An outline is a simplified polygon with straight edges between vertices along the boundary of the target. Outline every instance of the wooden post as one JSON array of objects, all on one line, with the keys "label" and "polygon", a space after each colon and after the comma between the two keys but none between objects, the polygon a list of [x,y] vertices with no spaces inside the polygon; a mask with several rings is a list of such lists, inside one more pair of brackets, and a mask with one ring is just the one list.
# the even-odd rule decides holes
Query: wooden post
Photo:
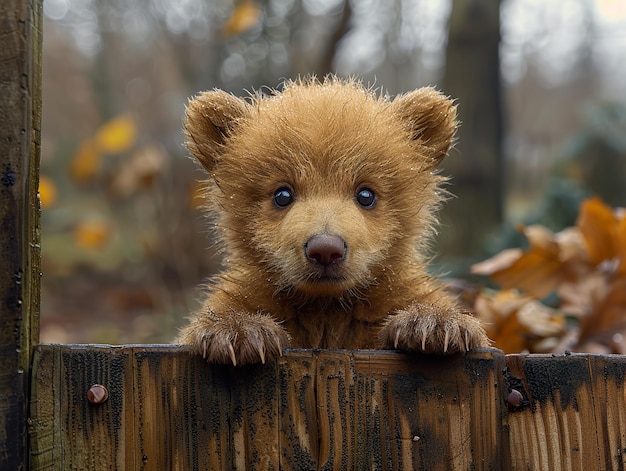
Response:
[{"label": "wooden post", "polygon": [[39,328],[39,288],[40,270],[38,182],[41,111],[41,0],[3,0],[0,9],[0,272],[0,412],[0,470],[27,470],[27,414],[29,373],[32,348],[38,342]]}]

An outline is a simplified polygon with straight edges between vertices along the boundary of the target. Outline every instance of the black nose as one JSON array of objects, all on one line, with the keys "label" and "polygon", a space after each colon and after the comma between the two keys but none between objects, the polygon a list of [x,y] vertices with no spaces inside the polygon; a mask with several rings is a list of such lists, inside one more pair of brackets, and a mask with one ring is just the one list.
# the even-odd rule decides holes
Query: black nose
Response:
[{"label": "black nose", "polygon": [[341,261],[345,258],[346,246],[344,241],[341,237],[334,235],[325,234],[321,235],[315,235],[308,240],[305,246],[305,254],[309,260],[323,266],[327,266]]}]

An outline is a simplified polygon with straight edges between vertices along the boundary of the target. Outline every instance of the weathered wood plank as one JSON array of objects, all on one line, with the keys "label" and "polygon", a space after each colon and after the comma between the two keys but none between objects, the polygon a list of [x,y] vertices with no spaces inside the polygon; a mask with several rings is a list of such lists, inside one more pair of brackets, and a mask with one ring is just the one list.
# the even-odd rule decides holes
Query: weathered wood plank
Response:
[{"label": "weathered wood plank", "polygon": [[173,469],[187,470],[200,469],[233,469],[233,459],[229,445],[231,440],[228,425],[230,421],[230,377],[228,369],[211,367],[199,358],[194,358],[168,346],[136,346],[129,349],[132,360],[133,393],[132,398],[134,412],[133,441],[123,452],[128,456],[134,456],[134,467],[128,466],[124,469],[161,470],[166,462]]},{"label": "weathered wood plank", "polygon": [[[70,346],[66,348],[37,349],[34,358],[31,412],[31,469],[132,469],[133,455],[127,447],[135,442],[132,427],[134,416],[132,395],[133,387],[131,352],[107,347]],[[91,404],[87,398],[87,391],[94,384],[108,385],[109,399],[101,404]],[[62,468],[55,467],[62,462]]]},{"label": "weathered wood plank", "polygon": [[230,423],[232,452],[234,458],[233,469],[244,470],[253,469],[278,470],[280,466],[279,421],[279,410],[280,384],[277,363],[271,363],[267,365],[243,367],[239,369],[225,368],[229,372],[231,419]]},{"label": "weathered wood plank", "polygon": [[281,393],[279,409],[279,424],[280,430],[278,439],[280,448],[280,459],[281,469],[296,471],[302,469],[316,469],[320,443],[317,413],[316,379],[317,371],[317,359],[315,354],[310,351],[295,351],[279,359],[279,374]]},{"label": "weathered wood plank", "polygon": [[26,417],[30,360],[32,347],[39,341],[39,283],[40,275],[38,178],[40,143],[41,106],[41,0],[3,0],[0,9],[0,267],[0,382],[0,469],[20,470],[27,468],[27,430]]},{"label": "weathered wood plank", "polygon": [[626,389],[624,383],[624,375],[626,371],[626,357],[615,355],[593,355],[574,354],[557,356],[549,355],[508,355],[507,362],[510,384],[525,396],[520,407],[508,414],[510,469],[515,470],[539,469],[562,470],[622,470],[626,468]]},{"label": "weathered wood plank", "polygon": [[467,356],[457,355],[446,357],[412,357],[389,352],[381,352],[374,355],[357,354],[357,375],[364,384],[360,388],[369,398],[365,420],[373,421],[366,427],[366,433],[371,434],[365,447],[376,451],[368,457],[367,467],[377,469],[423,469],[427,470],[448,469],[501,469],[502,426],[505,384],[501,372],[504,366],[503,358],[492,350],[484,350]]},{"label": "weathered wood plank", "polygon": [[[318,469],[500,469],[505,386],[503,374],[505,356],[496,349],[442,358],[373,351],[292,351],[273,364],[237,368],[212,366],[174,346],[91,347],[87,346],[38,346],[35,355],[31,409],[32,432],[31,449],[32,469],[139,469],[143,470]],[[90,404],[86,393],[93,384],[102,384],[108,388],[108,400],[100,404]]]}]

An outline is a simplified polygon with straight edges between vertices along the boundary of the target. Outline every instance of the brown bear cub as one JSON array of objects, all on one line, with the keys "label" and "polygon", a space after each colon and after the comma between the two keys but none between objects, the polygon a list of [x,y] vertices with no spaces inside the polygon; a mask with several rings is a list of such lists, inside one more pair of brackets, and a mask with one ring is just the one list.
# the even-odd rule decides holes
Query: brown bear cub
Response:
[{"label": "brown bear cub", "polygon": [[457,125],[455,105],[433,88],[423,88],[392,99],[378,95],[356,81],[328,78],[322,82],[312,79],[286,83],[283,90],[271,96],[254,96],[247,101],[219,90],[202,93],[188,103],[185,122],[186,146],[210,175],[207,198],[225,254],[225,270],[214,279],[203,307],[176,339],[213,363],[240,365],[263,362],[280,356],[285,347],[347,349],[392,348],[413,352],[448,354],[490,344],[477,319],[461,310],[437,280],[427,274],[425,249],[436,223],[435,213],[444,196],[436,167],[448,152]]}]

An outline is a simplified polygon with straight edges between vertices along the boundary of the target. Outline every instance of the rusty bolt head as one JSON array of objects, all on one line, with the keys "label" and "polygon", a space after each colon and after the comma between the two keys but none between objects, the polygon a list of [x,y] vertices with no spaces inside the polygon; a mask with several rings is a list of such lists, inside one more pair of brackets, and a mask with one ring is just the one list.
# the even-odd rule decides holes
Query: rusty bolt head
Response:
[{"label": "rusty bolt head", "polygon": [[523,399],[523,395],[518,391],[514,389],[513,388],[509,394],[508,393],[507,401],[509,410],[514,410],[521,406],[522,404]]},{"label": "rusty bolt head", "polygon": [[87,397],[89,401],[93,404],[101,404],[105,402],[108,398],[108,391],[106,387],[100,384],[93,384],[87,392]]}]

